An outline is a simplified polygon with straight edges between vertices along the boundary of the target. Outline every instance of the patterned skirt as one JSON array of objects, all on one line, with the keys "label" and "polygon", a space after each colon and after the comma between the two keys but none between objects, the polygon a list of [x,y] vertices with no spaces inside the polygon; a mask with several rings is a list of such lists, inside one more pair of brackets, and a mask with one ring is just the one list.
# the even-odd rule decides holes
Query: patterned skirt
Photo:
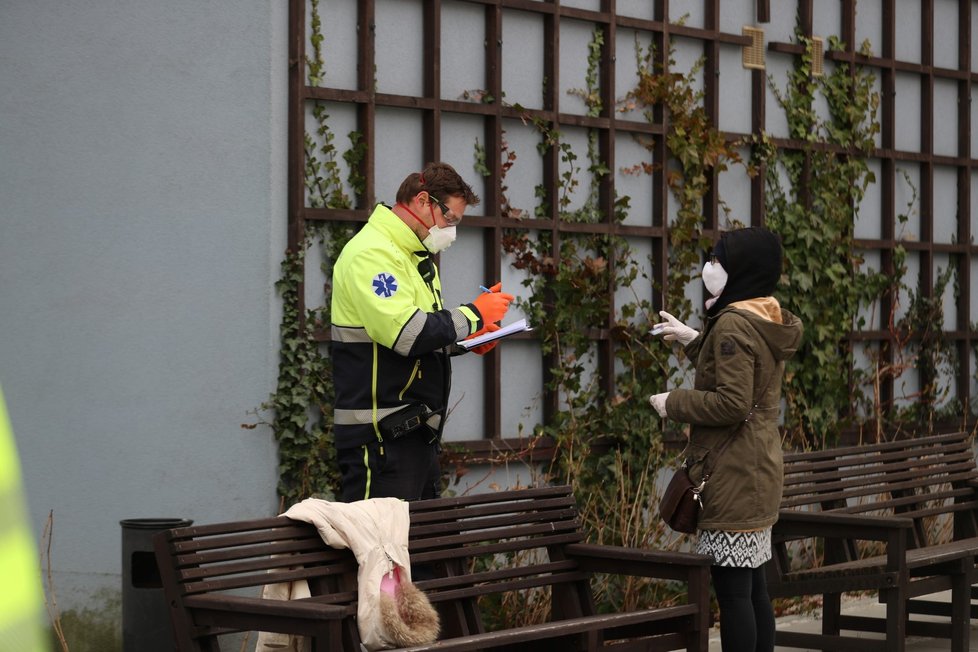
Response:
[{"label": "patterned skirt", "polygon": [[761,530],[745,532],[714,530],[700,530],[698,536],[695,548],[695,553],[710,555],[714,558],[714,566],[757,568],[772,558],[772,528],[769,527]]}]

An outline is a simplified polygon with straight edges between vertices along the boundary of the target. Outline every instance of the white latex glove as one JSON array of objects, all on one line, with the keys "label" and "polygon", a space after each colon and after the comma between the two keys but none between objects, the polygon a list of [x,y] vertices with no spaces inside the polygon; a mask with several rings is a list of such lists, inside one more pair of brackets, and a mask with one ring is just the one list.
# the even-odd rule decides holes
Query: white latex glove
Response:
[{"label": "white latex glove", "polygon": [[666,392],[664,393],[656,394],[649,397],[649,403],[659,413],[660,417],[666,418],[668,416],[666,412],[666,400],[670,392]]},{"label": "white latex glove", "polygon": [[668,341],[676,341],[685,346],[699,335],[698,331],[686,325],[669,313],[665,311],[660,311],[659,315],[664,318],[666,322],[654,325],[651,331],[651,335],[663,335],[663,340]]}]

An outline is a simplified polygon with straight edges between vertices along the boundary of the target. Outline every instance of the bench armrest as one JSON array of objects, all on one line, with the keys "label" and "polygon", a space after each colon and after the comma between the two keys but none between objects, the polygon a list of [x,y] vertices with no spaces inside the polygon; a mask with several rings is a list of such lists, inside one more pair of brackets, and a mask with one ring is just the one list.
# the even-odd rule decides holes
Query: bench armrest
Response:
[{"label": "bench armrest", "polygon": [[906,555],[907,551],[907,541],[913,526],[913,520],[909,518],[871,515],[859,515],[830,512],[807,512],[792,510],[780,510],[779,517],[773,528],[773,535],[778,536],[857,540],[872,540],[884,542],[886,547],[886,566],[889,571],[898,571],[905,574],[907,567]]},{"label": "bench armrest", "polygon": [[893,530],[910,530],[913,526],[913,520],[909,518],[871,515],[857,515],[832,512],[811,512],[781,509],[779,513],[779,519],[774,526],[774,533],[782,535],[796,535],[885,541],[889,539]]},{"label": "bench armrest", "polygon": [[212,613],[224,612],[259,617],[282,617],[324,621],[342,619],[346,613],[345,608],[335,605],[317,603],[313,599],[291,600],[278,600],[228,595],[207,595],[187,596],[183,601],[186,607],[195,610],[206,610]]},{"label": "bench armrest", "polygon": [[562,548],[567,555],[577,561],[582,569],[592,572],[608,573],[666,579],[688,580],[691,574],[701,568],[707,571],[713,560],[711,556],[688,553],[660,551],[607,545],[583,544],[570,544]]},{"label": "bench armrest", "polygon": [[710,567],[713,562],[712,556],[687,553],[640,549],[617,546],[588,544],[568,544],[561,549],[567,557],[576,561],[581,569],[590,572],[673,580],[686,583],[686,599],[688,604],[697,605],[697,614],[694,619],[701,631],[706,631],[710,625]]},{"label": "bench armrest", "polygon": [[[216,594],[188,596],[183,599],[183,605],[187,609],[190,620],[196,628],[216,628],[243,631],[271,632],[309,636],[314,639],[313,649],[328,650],[340,640],[343,619],[349,612],[341,606],[317,602],[313,599],[290,600],[279,600]],[[218,649],[216,640],[212,639],[200,649]]]}]

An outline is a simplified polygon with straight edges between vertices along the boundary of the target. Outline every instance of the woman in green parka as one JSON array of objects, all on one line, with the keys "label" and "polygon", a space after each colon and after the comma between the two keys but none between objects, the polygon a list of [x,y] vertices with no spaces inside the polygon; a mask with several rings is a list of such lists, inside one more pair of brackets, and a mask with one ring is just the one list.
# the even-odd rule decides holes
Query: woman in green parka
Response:
[{"label": "woman in green parka", "polygon": [[778,427],[784,361],[797,351],[803,331],[799,318],[782,308],[772,295],[781,275],[782,251],[779,237],[765,228],[751,227],[722,233],[701,273],[707,291],[705,328],[701,334],[663,310],[660,314],[666,321],[653,329],[666,340],[679,342],[695,367],[694,387],[652,395],[649,401],[662,417],[690,424],[686,456],[692,480],[698,484],[707,473],[710,477],[702,492],[702,508],[697,526],[696,551],[714,557],[711,573],[720,609],[722,652],[773,651],[775,619],[765,582],[763,565],[771,559],[771,529],[777,518],[783,483],[781,439]]}]

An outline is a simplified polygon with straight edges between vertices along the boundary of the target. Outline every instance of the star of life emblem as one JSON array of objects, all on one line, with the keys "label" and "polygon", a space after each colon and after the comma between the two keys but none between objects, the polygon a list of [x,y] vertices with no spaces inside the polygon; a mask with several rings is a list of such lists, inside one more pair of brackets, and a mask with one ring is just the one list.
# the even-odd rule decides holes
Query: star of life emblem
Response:
[{"label": "star of life emblem", "polygon": [[398,287],[396,279],[394,276],[388,273],[380,273],[373,279],[372,283],[375,294],[379,297],[384,298],[389,298],[397,291]]}]

